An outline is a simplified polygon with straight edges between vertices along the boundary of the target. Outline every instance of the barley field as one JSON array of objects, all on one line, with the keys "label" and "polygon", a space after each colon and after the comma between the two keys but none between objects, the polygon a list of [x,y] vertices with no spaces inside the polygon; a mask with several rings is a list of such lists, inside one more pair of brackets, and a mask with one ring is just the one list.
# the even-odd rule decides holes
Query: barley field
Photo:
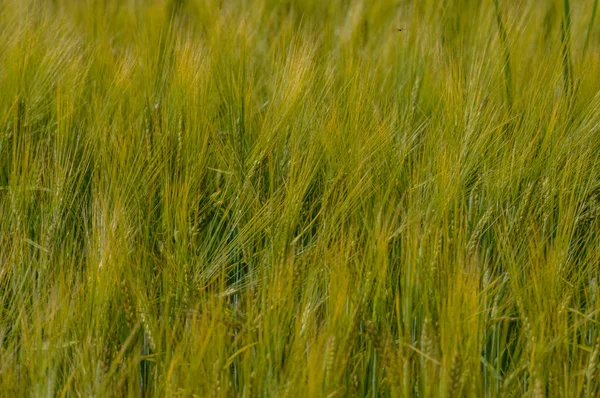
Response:
[{"label": "barley field", "polygon": [[22,397],[599,397],[600,391],[600,17],[595,0],[1,0],[0,5],[0,396]]}]

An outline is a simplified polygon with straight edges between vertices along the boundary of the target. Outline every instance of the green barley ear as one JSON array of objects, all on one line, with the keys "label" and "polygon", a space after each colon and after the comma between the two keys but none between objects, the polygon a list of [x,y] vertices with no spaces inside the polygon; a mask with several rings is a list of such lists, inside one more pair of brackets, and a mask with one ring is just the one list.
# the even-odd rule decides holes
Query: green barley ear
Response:
[{"label": "green barley ear", "polygon": [[335,360],[336,356],[336,349],[337,349],[335,336],[330,336],[327,341],[325,358],[326,362],[325,371],[325,380],[327,384],[330,384],[330,381],[333,380]]},{"label": "green barley ear", "polygon": [[550,370],[549,373],[548,392],[548,396],[553,398],[554,397],[560,398],[564,395],[563,392],[562,386],[560,384],[560,380],[559,378],[553,370]]},{"label": "green barley ear", "polygon": [[123,305],[123,310],[125,314],[126,324],[127,322],[127,327],[131,330],[136,322],[135,316],[136,310],[133,304],[131,292],[128,285],[126,279],[121,280],[121,291],[123,299],[122,303]]},{"label": "green barley ear", "polygon": [[598,366],[600,354],[600,335],[596,340],[596,342],[590,355],[586,372],[586,383],[585,396],[590,397],[595,396],[597,392],[597,381],[594,380],[598,378]]},{"label": "green barley ear", "polygon": [[475,228],[472,233],[471,237],[467,245],[467,253],[471,255],[475,254],[476,251],[479,245],[479,242],[483,234],[488,226],[493,214],[490,208],[483,216],[478,222]]},{"label": "green barley ear", "polygon": [[542,380],[536,377],[534,381],[534,386],[532,396],[535,398],[545,398],[546,394],[545,393],[545,388],[543,383]]},{"label": "green barley ear", "polygon": [[222,396],[222,380],[221,373],[222,375],[220,363],[216,361],[213,365],[212,374],[212,387],[211,394],[212,398],[217,398]]},{"label": "green barley ear", "polygon": [[455,397],[459,396],[461,389],[461,381],[463,369],[462,368],[463,364],[461,355],[457,350],[452,359],[451,366],[449,370],[449,375],[447,391],[447,397]]},{"label": "green barley ear", "polygon": [[147,339],[149,347],[152,352],[156,352],[156,343],[155,336],[153,330],[154,328],[149,318],[149,309],[147,305],[143,305],[141,300],[139,298],[137,306],[137,312],[139,315],[140,321],[142,325],[145,339]]}]

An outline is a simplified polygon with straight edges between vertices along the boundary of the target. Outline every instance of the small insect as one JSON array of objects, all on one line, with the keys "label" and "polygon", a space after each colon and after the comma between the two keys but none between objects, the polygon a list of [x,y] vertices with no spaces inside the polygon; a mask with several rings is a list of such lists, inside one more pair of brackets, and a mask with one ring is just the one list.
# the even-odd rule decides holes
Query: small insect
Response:
[{"label": "small insect", "polygon": [[397,29],[400,33],[401,32],[404,30],[399,28]]}]

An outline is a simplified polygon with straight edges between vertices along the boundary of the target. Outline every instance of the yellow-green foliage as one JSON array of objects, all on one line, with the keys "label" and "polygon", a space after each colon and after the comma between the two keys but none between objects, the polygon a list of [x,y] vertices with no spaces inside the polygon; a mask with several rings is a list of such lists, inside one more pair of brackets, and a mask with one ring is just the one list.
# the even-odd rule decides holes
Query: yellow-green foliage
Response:
[{"label": "yellow-green foliage", "polygon": [[600,34],[596,0],[354,0],[2,0],[0,8],[0,396],[179,396],[192,397],[475,396],[598,396],[600,392]]}]

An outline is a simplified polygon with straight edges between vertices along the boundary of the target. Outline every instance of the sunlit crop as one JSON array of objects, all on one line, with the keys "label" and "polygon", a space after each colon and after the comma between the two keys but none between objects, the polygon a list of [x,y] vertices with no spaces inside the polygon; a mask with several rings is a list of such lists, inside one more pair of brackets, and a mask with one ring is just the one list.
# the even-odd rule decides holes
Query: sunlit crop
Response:
[{"label": "sunlit crop", "polygon": [[42,397],[378,397],[497,397],[596,397],[600,395],[600,32],[596,0],[247,0],[0,0],[0,395]]}]

